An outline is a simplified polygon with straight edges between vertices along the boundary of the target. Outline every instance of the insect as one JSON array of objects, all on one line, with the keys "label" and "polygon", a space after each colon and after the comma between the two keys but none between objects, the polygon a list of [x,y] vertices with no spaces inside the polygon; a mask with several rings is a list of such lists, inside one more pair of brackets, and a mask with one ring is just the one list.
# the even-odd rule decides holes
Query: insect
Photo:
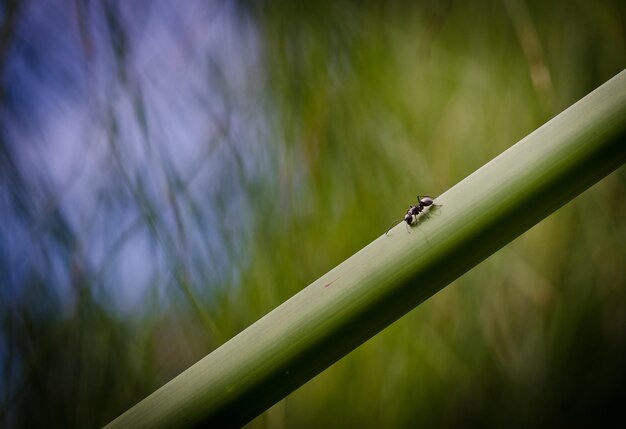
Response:
[{"label": "insect", "polygon": [[391,228],[400,223],[404,221],[407,225],[407,231],[409,231],[408,227],[413,225],[417,223],[417,217],[425,208],[430,206],[434,204],[434,200],[433,197],[427,196],[421,196],[423,197],[417,196],[418,202],[418,206],[411,205],[405,214],[404,218],[394,221],[389,227],[386,233],[387,235]]}]

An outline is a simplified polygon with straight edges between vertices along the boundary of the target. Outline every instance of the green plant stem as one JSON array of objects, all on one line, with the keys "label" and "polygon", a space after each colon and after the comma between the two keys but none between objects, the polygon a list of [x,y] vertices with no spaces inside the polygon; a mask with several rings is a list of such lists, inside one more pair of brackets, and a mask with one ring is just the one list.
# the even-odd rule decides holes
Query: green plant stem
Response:
[{"label": "green plant stem", "polygon": [[622,72],[469,176],[435,200],[438,205],[421,217],[418,225],[408,234],[403,223],[377,239],[207,356],[110,423],[109,427],[175,427],[202,424],[221,426],[236,426],[247,422],[365,341],[583,191],[623,164],[626,159],[626,72]]}]

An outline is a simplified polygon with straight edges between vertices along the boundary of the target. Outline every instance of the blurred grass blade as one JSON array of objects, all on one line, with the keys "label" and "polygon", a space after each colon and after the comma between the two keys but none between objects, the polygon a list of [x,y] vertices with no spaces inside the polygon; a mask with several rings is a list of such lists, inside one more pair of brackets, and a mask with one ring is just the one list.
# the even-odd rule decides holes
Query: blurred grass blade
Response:
[{"label": "blurred grass blade", "polygon": [[[365,341],[555,210],[623,164],[626,158],[626,71],[618,75],[437,198],[438,207],[433,207],[408,234],[403,223],[383,235],[113,421],[109,427],[175,427],[202,423],[220,426],[235,426],[245,423]],[[389,213],[391,219],[399,213]]]}]

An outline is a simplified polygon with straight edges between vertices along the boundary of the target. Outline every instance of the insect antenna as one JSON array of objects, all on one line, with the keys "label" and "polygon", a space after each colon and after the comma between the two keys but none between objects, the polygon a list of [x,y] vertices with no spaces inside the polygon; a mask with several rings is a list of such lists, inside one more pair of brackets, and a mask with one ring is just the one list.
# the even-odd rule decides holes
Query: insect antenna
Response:
[{"label": "insect antenna", "polygon": [[391,224],[385,234],[386,235],[388,234],[389,230],[393,227],[397,225],[403,221],[404,221],[403,217],[402,219],[397,220],[391,223]]}]

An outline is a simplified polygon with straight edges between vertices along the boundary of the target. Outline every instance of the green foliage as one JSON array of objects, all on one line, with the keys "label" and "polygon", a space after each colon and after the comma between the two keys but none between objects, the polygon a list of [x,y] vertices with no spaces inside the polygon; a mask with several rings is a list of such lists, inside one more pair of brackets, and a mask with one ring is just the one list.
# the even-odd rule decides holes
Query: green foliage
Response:
[{"label": "green foliage", "polygon": [[[423,193],[437,196],[626,67],[623,2],[526,2],[434,2],[363,2],[254,2],[217,7],[199,29],[183,18],[161,42],[164,53],[172,40],[179,42],[169,63],[183,62],[184,71],[209,63],[206,81],[192,81],[199,94],[179,93],[170,113],[192,105],[216,133],[206,133],[206,155],[181,171],[156,142],[168,138],[167,118],[155,117],[155,106],[182,82],[158,69],[167,85],[137,66],[149,24],[159,20],[160,7],[120,20],[110,2],[103,17],[96,4],[77,3],[76,23],[66,26],[80,33],[79,57],[89,71],[113,57],[114,67],[100,71],[109,86],[93,88],[90,79],[85,100],[99,100],[84,134],[105,135],[108,145],[96,140],[77,156],[99,151],[109,163],[102,173],[113,184],[98,195],[97,226],[116,222],[114,214],[137,204],[141,213],[128,229],[121,229],[101,266],[94,266],[83,255],[91,240],[68,229],[67,212],[55,209],[72,189],[56,190],[12,152],[4,125],[17,122],[9,108],[3,111],[0,139],[0,174],[4,209],[14,197],[16,214],[29,224],[44,262],[20,284],[21,295],[7,302],[0,300],[2,379],[9,380],[0,394],[0,425],[79,427],[104,425],[379,236]],[[597,426],[623,416],[626,378],[621,358],[626,354],[626,267],[626,177],[622,168],[572,201],[251,422],[249,427],[547,427],[576,425]],[[150,235],[156,269],[140,308],[129,314],[118,311],[107,276],[121,271],[125,245]],[[254,30],[252,38],[261,59],[242,84],[231,57],[249,55],[225,43],[229,55],[187,49],[187,37],[221,31],[224,23]],[[456,201],[470,201],[469,195],[455,196],[409,236],[401,225],[389,239],[420,241],[443,222]],[[122,131],[135,122],[147,159],[139,173],[132,169],[132,150]],[[532,201],[516,193],[507,209],[522,217],[530,206],[553,207],[548,195]],[[34,151],[60,147],[57,140],[26,147],[18,135],[12,147]],[[77,204],[71,207],[72,220],[88,221],[94,214]],[[213,175],[218,154],[228,161],[228,178]],[[1,288],[15,269],[0,258]],[[3,79],[0,101],[24,101],[14,97]],[[133,290],[135,280],[113,277],[122,290]],[[1,43],[10,47],[11,29],[23,26],[7,25]],[[8,253],[17,244],[13,236],[1,235]],[[207,245],[199,252],[189,252],[194,238]],[[98,44],[98,33],[110,37],[112,46]],[[32,98],[41,108],[54,104],[48,99]],[[46,63],[40,76],[50,76],[55,68]],[[581,192],[574,175],[565,185]],[[148,89],[156,87],[164,94],[150,98]],[[0,69],[11,51],[3,48]],[[265,136],[258,132],[259,110]],[[20,120],[36,124],[37,115]],[[191,192],[192,184],[200,184],[201,192]],[[88,125],[105,123],[105,131]]]},{"label": "green foliage", "polygon": [[422,214],[413,234],[402,231],[405,225],[397,226],[352,256],[114,421],[110,427],[166,427],[192,425],[202,422],[211,426],[237,426],[245,423],[388,325],[587,188],[626,162],[626,70],[543,126],[437,198],[434,205]]}]

